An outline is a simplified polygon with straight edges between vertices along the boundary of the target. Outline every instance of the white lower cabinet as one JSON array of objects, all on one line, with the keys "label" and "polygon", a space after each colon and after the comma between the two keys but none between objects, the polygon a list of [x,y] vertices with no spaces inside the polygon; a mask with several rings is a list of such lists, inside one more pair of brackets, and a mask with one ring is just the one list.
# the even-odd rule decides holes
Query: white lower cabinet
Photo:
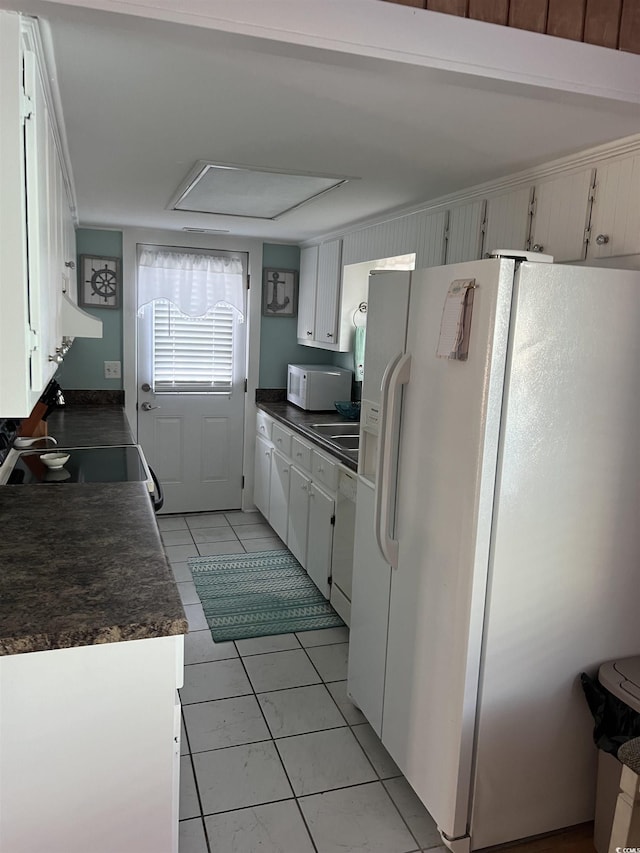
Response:
[{"label": "white lower cabinet", "polygon": [[288,528],[288,548],[298,561],[304,566],[307,560],[307,550],[309,523],[310,491],[311,482],[310,478],[293,465],[290,470],[290,482]]},{"label": "white lower cabinet", "polygon": [[268,522],[285,544],[288,540],[289,497],[290,491],[290,461],[278,451],[274,449],[271,456],[271,471],[269,497],[269,509]]},{"label": "white lower cabinet", "polygon": [[335,503],[334,497],[325,492],[314,483],[311,483],[309,494],[309,513],[307,558],[305,567],[310,577],[325,597],[330,598],[331,587],[330,583]]},{"label": "white lower cabinet", "polygon": [[[325,597],[330,599],[340,616],[349,624],[351,580],[355,517],[355,473],[349,471],[328,454],[319,450],[261,411],[258,415],[255,457],[254,503],[308,574]],[[334,568],[340,582],[334,587]],[[345,487],[348,497],[341,495]]]},{"label": "white lower cabinet", "polygon": [[89,853],[110,853],[130,851],[137,853],[178,853],[178,808],[180,732],[180,707],[176,689],[182,686],[183,636],[171,636],[0,656],[0,681],[2,685],[2,713],[0,717],[0,787],[3,795],[0,813],[0,850],[10,853]]},{"label": "white lower cabinet", "polygon": [[261,435],[257,435],[256,440],[254,478],[254,503],[267,520],[269,519],[270,484],[271,470],[271,456],[273,449],[273,445]]}]

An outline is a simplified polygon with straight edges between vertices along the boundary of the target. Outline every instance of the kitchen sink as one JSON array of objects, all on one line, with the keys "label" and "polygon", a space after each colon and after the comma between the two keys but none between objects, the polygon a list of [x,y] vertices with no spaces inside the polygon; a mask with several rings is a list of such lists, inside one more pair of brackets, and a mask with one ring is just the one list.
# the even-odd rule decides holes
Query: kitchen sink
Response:
[{"label": "kitchen sink", "polygon": [[331,437],[331,441],[337,445],[342,449],[353,450],[358,450],[359,446],[359,435],[352,436],[350,435],[336,435]]},{"label": "kitchen sink", "polygon": [[344,436],[352,438],[358,438],[359,434],[359,422],[351,421],[353,422],[341,422],[330,424],[311,424],[310,428],[322,435],[328,438],[333,439]]}]

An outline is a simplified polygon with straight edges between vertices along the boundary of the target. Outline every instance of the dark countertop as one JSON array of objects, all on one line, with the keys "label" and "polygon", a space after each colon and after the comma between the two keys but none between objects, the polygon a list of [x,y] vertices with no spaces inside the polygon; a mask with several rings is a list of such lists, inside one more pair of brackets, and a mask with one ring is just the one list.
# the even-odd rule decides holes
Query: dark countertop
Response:
[{"label": "dark countertop", "polygon": [[[336,412],[308,412],[286,402],[257,402],[257,408],[264,411],[275,419],[283,423],[338,459],[341,464],[353,471],[357,471],[357,463],[341,450],[339,446],[310,429],[310,424],[331,423],[343,423],[346,419]],[[354,427],[359,430],[359,424],[354,421]]]},{"label": "dark countertop", "polygon": [[0,654],[12,654],[187,633],[187,624],[174,579],[165,558],[147,489],[143,483],[69,484],[63,488],[35,486],[0,487]]},{"label": "dark countertop", "polygon": [[133,444],[133,438],[123,409],[119,406],[110,406],[70,405],[64,408],[54,410],[47,419],[48,433],[56,439],[60,447],[70,447]]},{"label": "dark countertop", "polygon": [[[0,486],[0,654],[13,654],[188,633],[187,622],[174,579],[163,550],[149,494],[143,482],[97,484],[87,483],[51,485]],[[62,446],[129,444],[133,442],[122,408],[72,407],[53,412],[48,421],[49,431]]]}]

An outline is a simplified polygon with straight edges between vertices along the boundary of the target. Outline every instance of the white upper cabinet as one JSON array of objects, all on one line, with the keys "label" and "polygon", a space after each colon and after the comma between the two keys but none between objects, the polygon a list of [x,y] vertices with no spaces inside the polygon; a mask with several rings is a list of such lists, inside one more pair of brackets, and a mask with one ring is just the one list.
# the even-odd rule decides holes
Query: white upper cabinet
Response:
[{"label": "white upper cabinet", "polygon": [[336,239],[302,250],[301,255],[298,320],[298,343],[336,351],[350,349],[348,344],[341,345],[339,338],[341,311],[342,307],[340,303],[342,268],[342,239]]},{"label": "white upper cabinet", "polygon": [[477,200],[452,208],[449,212],[449,220],[446,253],[446,263],[450,264],[474,260],[481,258],[482,244],[481,228],[484,218],[485,200]]},{"label": "white upper cabinet", "polygon": [[596,180],[587,257],[592,259],[640,253],[640,153],[623,158],[604,162],[597,166]]},{"label": "white upper cabinet", "polygon": [[72,338],[76,334],[101,338],[102,323],[66,301],[65,292],[75,289],[75,237],[64,169],[59,155],[46,70],[38,53],[37,22],[10,12],[0,12],[0,201],[0,231],[3,235],[0,257],[3,273],[0,285],[0,417],[27,417],[57,368],[65,349],[64,337]]},{"label": "white upper cabinet", "polygon": [[530,205],[533,195],[533,187],[524,187],[488,198],[485,217],[485,229],[483,245],[483,256],[497,249],[509,249],[526,250],[528,245],[530,222]]},{"label": "white upper cabinet", "polygon": [[441,265],[445,263],[445,233],[448,217],[448,212],[443,210],[435,213],[421,213],[417,225],[416,264],[415,269]]},{"label": "white upper cabinet", "polygon": [[297,337],[302,341],[311,343],[314,338],[315,306],[315,300],[317,284],[318,254],[319,246],[312,246],[301,250],[300,259],[298,315]]},{"label": "white upper cabinet", "polygon": [[341,255],[342,241],[338,239],[321,244],[318,259],[318,267],[314,339],[317,343],[321,343],[337,345],[338,309],[341,275]]},{"label": "white upper cabinet", "polygon": [[550,179],[536,183],[534,209],[531,236],[531,250],[551,254],[556,262],[577,261],[584,259],[586,248],[586,232],[588,221],[591,193],[594,177],[594,168],[587,168],[580,171],[556,176]]}]

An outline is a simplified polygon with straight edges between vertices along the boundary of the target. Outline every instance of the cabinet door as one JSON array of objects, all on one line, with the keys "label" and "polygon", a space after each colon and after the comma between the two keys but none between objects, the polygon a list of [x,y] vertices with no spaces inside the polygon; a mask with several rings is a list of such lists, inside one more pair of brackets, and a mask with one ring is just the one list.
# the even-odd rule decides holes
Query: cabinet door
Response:
[{"label": "cabinet door", "polygon": [[532,187],[525,187],[513,191],[489,198],[487,202],[483,254],[499,249],[508,249],[525,250],[527,246],[529,227],[529,210],[532,193]]},{"label": "cabinet door", "polygon": [[24,78],[25,92],[30,100],[30,116],[25,122],[25,153],[28,265],[29,323],[32,331],[34,348],[31,358],[31,390],[36,398],[56,371],[56,364],[50,360],[59,344],[57,294],[60,271],[56,267],[59,257],[59,242],[60,220],[58,208],[59,182],[56,170],[57,154],[41,79],[37,69],[35,55],[26,49],[23,55],[25,74]]},{"label": "cabinet door", "polygon": [[300,259],[297,336],[300,341],[309,342],[313,341],[318,262],[318,246],[313,246],[301,250]]},{"label": "cabinet door", "polygon": [[415,268],[418,269],[445,264],[445,232],[447,220],[447,210],[431,214],[420,214],[417,243]]},{"label": "cabinet door", "polygon": [[65,201],[62,212],[63,224],[63,291],[74,304],[77,304],[77,271],[76,248],[76,240],[75,229],[71,212],[65,194]]},{"label": "cabinet door", "polygon": [[275,450],[273,450],[271,460],[270,488],[269,493],[269,514],[268,519],[271,526],[286,544],[288,533],[288,514],[290,485],[289,481],[290,467],[288,460]]},{"label": "cabinet door", "polygon": [[269,507],[271,463],[272,445],[260,436],[256,436],[255,459],[254,490],[254,503],[267,520],[269,520]]},{"label": "cabinet door", "polygon": [[341,254],[342,240],[338,239],[321,244],[318,257],[318,270],[315,315],[314,340],[319,343],[337,345],[337,319],[341,274]]},{"label": "cabinet door", "polygon": [[449,264],[479,259],[481,255],[481,228],[485,203],[482,199],[450,209],[446,254],[446,263]]},{"label": "cabinet door", "polygon": [[332,520],[334,515],[335,505],[334,499],[312,483],[309,490],[309,517],[307,559],[306,569],[310,577],[325,597],[329,599],[330,593],[329,577],[331,572],[331,559],[333,539],[333,527]]},{"label": "cabinet door", "polygon": [[308,524],[309,514],[309,496],[310,478],[305,476],[298,468],[291,466],[290,473],[289,516],[287,545],[289,549],[302,566],[306,568],[307,558]]},{"label": "cabinet door", "polygon": [[375,504],[375,493],[373,487],[360,480],[357,484],[354,561],[353,567],[348,676],[348,693],[362,711],[379,737],[382,733],[382,716],[384,696],[388,621],[391,578],[391,568],[384,560],[377,545],[374,528]]},{"label": "cabinet door", "polygon": [[588,249],[588,258],[603,258],[615,256],[640,253],[640,153],[629,157],[604,163],[597,167],[595,195],[591,218],[590,239]]},{"label": "cabinet door", "polygon": [[586,247],[585,236],[594,170],[589,168],[572,174],[559,176],[536,185],[535,192],[535,211],[532,226],[531,249],[552,255],[556,262],[584,260]]}]

